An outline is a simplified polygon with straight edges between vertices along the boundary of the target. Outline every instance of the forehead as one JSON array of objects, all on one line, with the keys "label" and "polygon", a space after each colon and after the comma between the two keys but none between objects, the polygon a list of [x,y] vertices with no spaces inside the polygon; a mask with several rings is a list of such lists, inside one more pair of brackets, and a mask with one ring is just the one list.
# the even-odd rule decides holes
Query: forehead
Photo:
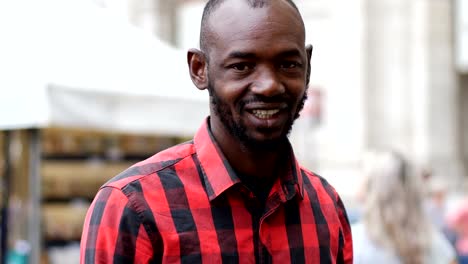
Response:
[{"label": "forehead", "polygon": [[274,0],[262,7],[252,8],[245,1],[231,0],[222,4],[211,16],[208,22],[209,30],[208,42],[212,51],[217,53],[240,49],[246,51],[263,50],[267,49],[272,52],[275,48],[294,49],[303,50],[305,45],[305,32],[301,17],[298,13],[290,4],[280,0]]}]

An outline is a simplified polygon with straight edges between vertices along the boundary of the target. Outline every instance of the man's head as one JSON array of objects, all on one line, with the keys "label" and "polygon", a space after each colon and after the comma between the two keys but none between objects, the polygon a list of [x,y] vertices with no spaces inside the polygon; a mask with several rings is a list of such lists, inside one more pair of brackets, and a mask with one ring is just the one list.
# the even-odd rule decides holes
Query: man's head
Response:
[{"label": "man's head", "polygon": [[[208,42],[212,39],[209,39],[210,32],[209,28],[209,24],[208,22],[211,15],[220,5],[227,0],[209,0],[206,4],[204,8],[202,17],[200,33],[200,49],[205,53],[209,47],[209,43]],[[244,1],[248,4],[253,8],[261,8],[271,3],[271,0],[239,0]],[[299,13],[298,8],[292,0],[283,0],[289,4]]]},{"label": "man's head", "polygon": [[289,0],[211,0],[207,4],[204,12],[200,37],[201,50],[189,50],[188,58],[192,80],[199,89],[209,89],[211,116],[210,123],[215,137],[232,137],[248,148],[271,148],[287,141],[287,136],[294,120],[298,117],[306,96],[306,88],[309,81],[311,46],[305,48],[305,33],[304,24],[296,6]]}]

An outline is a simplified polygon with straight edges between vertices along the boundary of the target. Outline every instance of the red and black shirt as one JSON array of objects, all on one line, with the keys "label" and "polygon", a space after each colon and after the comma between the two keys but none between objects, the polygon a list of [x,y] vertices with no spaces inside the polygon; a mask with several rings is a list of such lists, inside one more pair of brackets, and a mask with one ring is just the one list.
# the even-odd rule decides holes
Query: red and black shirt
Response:
[{"label": "red and black shirt", "polygon": [[352,263],[352,244],[350,227],[342,201],[333,188],[322,178],[300,167],[291,151],[291,168],[275,182],[263,207],[255,196],[239,179],[218,148],[205,121],[192,141],[172,147],[136,164],[112,179],[99,190],[87,214],[81,242],[81,263]]}]

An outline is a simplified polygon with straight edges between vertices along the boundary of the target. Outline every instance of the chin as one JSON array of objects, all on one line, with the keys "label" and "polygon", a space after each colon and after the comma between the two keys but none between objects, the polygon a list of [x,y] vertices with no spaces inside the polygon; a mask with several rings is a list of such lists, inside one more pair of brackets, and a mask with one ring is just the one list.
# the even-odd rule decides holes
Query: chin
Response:
[{"label": "chin", "polygon": [[247,148],[251,150],[258,151],[275,151],[282,146],[284,146],[288,141],[287,134],[282,133],[281,135],[277,136],[271,136],[261,135],[251,136],[245,135],[241,138],[239,138],[242,144],[243,145]]},{"label": "chin", "polygon": [[253,144],[252,144],[250,148],[254,151],[263,152],[272,152],[276,151],[280,148],[286,144],[287,140],[286,138],[281,138],[283,139],[274,139],[262,140],[258,140]]}]

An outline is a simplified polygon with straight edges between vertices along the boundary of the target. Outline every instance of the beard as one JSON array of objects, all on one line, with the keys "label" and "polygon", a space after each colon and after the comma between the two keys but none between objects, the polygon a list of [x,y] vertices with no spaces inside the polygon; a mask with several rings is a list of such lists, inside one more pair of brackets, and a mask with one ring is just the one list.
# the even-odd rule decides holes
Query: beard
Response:
[{"label": "beard", "polygon": [[[216,92],[213,84],[209,81],[208,88],[211,106],[213,110],[218,117],[225,128],[233,137],[237,138],[242,146],[250,150],[254,150],[266,152],[269,152],[277,150],[279,146],[286,144],[288,141],[288,136],[292,128],[294,121],[300,116],[300,112],[304,106],[305,101],[307,98],[307,86],[304,93],[304,94],[299,103],[294,115],[290,115],[280,136],[276,138],[272,138],[261,140],[256,139],[249,135],[247,127],[242,120],[236,121],[228,104],[220,98],[220,97]],[[244,110],[244,106],[248,103],[257,102],[271,102],[286,101],[282,96],[270,98],[256,95],[246,100],[240,101],[236,107],[237,112],[241,115]],[[289,105],[292,104],[291,100],[287,100]]]}]

